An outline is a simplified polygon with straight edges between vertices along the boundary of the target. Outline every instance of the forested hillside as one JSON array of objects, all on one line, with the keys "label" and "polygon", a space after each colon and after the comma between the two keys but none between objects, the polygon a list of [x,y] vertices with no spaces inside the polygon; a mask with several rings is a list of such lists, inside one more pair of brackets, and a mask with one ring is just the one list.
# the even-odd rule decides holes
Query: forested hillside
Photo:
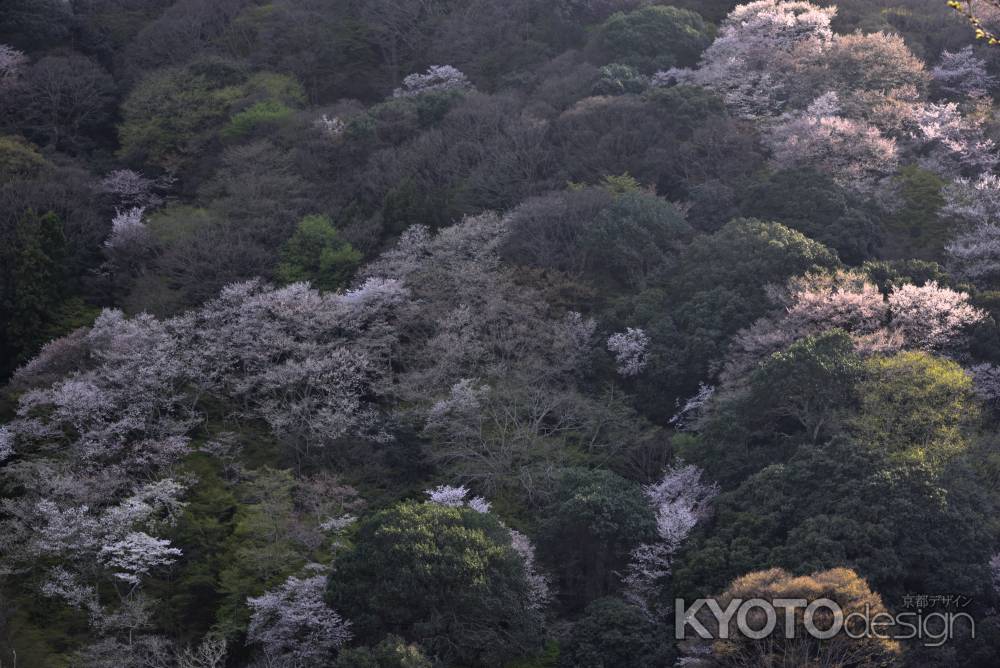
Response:
[{"label": "forested hillside", "polygon": [[[752,1],[654,0],[0,0],[0,668],[323,668],[994,667],[1000,664],[1000,189],[1000,53],[943,0]],[[674,633],[691,601],[830,599],[846,612],[911,617],[921,633],[807,635],[811,617],[782,614],[773,638]],[[1000,6],[975,4],[982,30],[1000,30]],[[705,608],[695,617],[717,634],[728,628]]]}]

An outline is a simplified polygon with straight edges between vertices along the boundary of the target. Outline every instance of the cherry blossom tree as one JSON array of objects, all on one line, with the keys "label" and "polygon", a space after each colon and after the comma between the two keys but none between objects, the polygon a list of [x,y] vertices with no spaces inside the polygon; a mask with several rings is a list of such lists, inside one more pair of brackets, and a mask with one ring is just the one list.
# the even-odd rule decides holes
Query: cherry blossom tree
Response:
[{"label": "cherry blossom tree", "polygon": [[247,604],[252,613],[247,631],[247,643],[260,646],[270,665],[278,664],[299,667],[322,665],[331,661],[335,651],[351,638],[350,623],[323,602],[327,576],[325,567],[314,564],[309,569],[312,573],[302,577],[291,576],[279,587],[260,596],[248,599]]},{"label": "cherry blossom tree", "polygon": [[717,91],[737,115],[748,118],[778,115],[783,111],[797,84],[796,78],[804,61],[817,56],[831,43],[833,36],[830,24],[837,10],[832,7],[822,8],[807,2],[784,2],[777,0],[759,0],[735,7],[722,24],[716,40],[704,53],[699,68],[689,77],[692,81]]},{"label": "cherry blossom tree", "polygon": [[973,47],[969,45],[956,52],[943,51],[939,63],[932,71],[932,75],[937,88],[947,96],[976,98],[985,97],[996,84],[996,79],[986,71],[986,62],[974,54]]},{"label": "cherry blossom tree", "polygon": [[414,73],[404,78],[402,86],[394,91],[394,97],[410,97],[431,92],[458,91],[470,90],[472,86],[465,75],[456,68],[449,65],[432,66],[424,73]]},{"label": "cherry blossom tree", "polygon": [[814,101],[804,112],[786,115],[767,135],[773,154],[773,161],[777,169],[798,169],[810,167],[829,175],[840,184],[862,190],[868,189],[877,181],[891,173],[897,165],[897,149],[894,141],[883,136],[877,128],[838,115],[840,107],[837,93],[828,92]]},{"label": "cherry blossom tree", "polygon": [[859,352],[866,354],[904,350],[954,351],[962,348],[968,328],[984,319],[987,314],[968,304],[969,294],[940,287],[933,280],[920,287],[910,284],[893,287],[886,298],[862,273],[840,272],[831,275],[814,275],[791,280],[787,292],[774,295],[780,309],[773,315],[760,319],[735,337],[721,377],[726,384],[738,382],[762,359],[806,336],[815,335],[832,328],[839,328],[851,335]]},{"label": "cherry blossom tree", "polygon": [[[301,284],[277,290],[257,282],[232,286],[201,309],[163,321],[145,314],[129,319],[117,310],[105,310],[90,328],[77,333],[66,349],[49,347],[20,379],[25,385],[15,420],[2,428],[3,479],[24,492],[3,502],[0,544],[3,569],[16,573],[38,568],[41,592],[87,612],[99,639],[91,649],[95,656],[130,656],[143,647],[160,646],[145,634],[153,603],[142,587],[149,576],[163,571],[185,556],[160,533],[180,515],[185,486],[172,477],[174,467],[189,451],[189,432],[204,421],[198,403],[205,395],[215,396],[250,418],[269,424],[294,452],[349,434],[377,440],[390,437],[379,425],[375,401],[387,391],[396,336],[392,314],[409,294],[394,279],[372,279],[346,293],[322,294]],[[332,528],[345,518],[333,516],[315,520]],[[117,600],[95,596],[98,590],[118,592]],[[73,365],[56,359],[61,355],[73,356]],[[57,376],[48,386],[41,382],[47,374]]]},{"label": "cherry blossom tree", "polygon": [[679,463],[665,470],[662,478],[656,483],[646,487],[645,492],[656,514],[657,542],[642,544],[633,550],[629,567],[623,580],[625,587],[625,598],[642,609],[647,616],[655,617],[663,614],[664,610],[657,604],[659,588],[666,577],[670,575],[673,556],[696,525],[710,514],[710,502],[720,493],[717,485],[705,483],[702,479],[703,472],[696,466]]},{"label": "cherry blossom tree", "polygon": [[715,386],[700,382],[698,392],[686,400],[675,415],[671,417],[670,422],[680,431],[696,430],[707,410],[716,391]]},{"label": "cherry blossom tree", "polygon": [[323,114],[314,121],[314,127],[318,129],[322,134],[331,139],[336,139],[342,136],[347,128],[347,124],[344,120],[337,116],[330,116],[327,114]]},{"label": "cherry blossom tree", "polygon": [[432,490],[426,490],[425,493],[429,498],[430,502],[449,507],[468,507],[479,512],[489,512],[490,507],[490,503],[481,497],[475,497],[466,500],[469,490],[463,486],[456,487],[446,485],[442,485]]},{"label": "cherry blossom tree", "polygon": [[[178,499],[184,488],[174,481],[166,479],[135,488],[132,494],[96,513],[87,505],[74,505],[65,501],[72,492],[98,501],[87,488],[100,483],[78,475],[68,478],[66,472],[51,471],[48,486],[54,488],[53,497],[34,501],[27,497],[5,502],[3,527],[7,535],[3,541],[5,567],[19,573],[31,569],[39,559],[47,564],[39,585],[40,593],[86,613],[92,626],[109,643],[122,645],[118,655],[140,651],[151,639],[137,634],[150,626],[150,611],[154,602],[142,592],[143,581],[152,571],[162,571],[183,555],[166,540],[155,538],[146,532],[174,523],[183,505]],[[118,597],[114,603],[98,595],[98,589],[109,590]]]},{"label": "cherry blossom tree", "polygon": [[609,351],[615,354],[618,374],[624,377],[630,377],[638,375],[645,368],[647,361],[646,355],[649,342],[649,338],[641,328],[629,328],[624,332],[612,334],[607,341],[607,347]]},{"label": "cherry blossom tree", "polygon": [[0,464],[15,454],[14,441],[14,437],[10,430],[5,426],[0,426]]},{"label": "cherry blossom tree", "polygon": [[971,367],[968,371],[972,376],[974,390],[977,396],[986,405],[995,410],[1000,406],[1000,366],[988,363],[983,363]]},{"label": "cherry blossom tree", "polygon": [[147,247],[150,243],[150,236],[144,220],[145,209],[140,206],[122,211],[118,211],[112,220],[112,231],[105,243],[105,247],[117,251],[121,251],[125,249]]},{"label": "cherry blossom tree", "polygon": [[579,392],[578,379],[596,357],[596,322],[575,312],[553,313],[542,296],[515,280],[512,270],[501,263],[499,252],[509,232],[508,219],[491,213],[469,218],[432,236],[424,227],[406,232],[396,246],[362,272],[368,277],[398,280],[413,296],[399,311],[406,343],[400,354],[407,362],[393,389],[412,406],[432,445],[430,452],[456,478],[492,495],[499,487],[518,486],[531,497],[543,490],[567,452],[568,438],[580,438],[590,450],[610,452],[621,442],[613,430],[629,429],[630,411],[615,395],[592,397]]},{"label": "cherry blossom tree", "polygon": [[163,180],[155,180],[147,178],[140,173],[130,169],[120,169],[109,172],[99,184],[99,191],[112,198],[116,208],[124,210],[147,209],[152,209],[162,204],[162,198],[154,191],[165,186]]},{"label": "cherry blossom tree", "polygon": [[1000,223],[984,223],[972,230],[960,234],[945,247],[949,257],[948,265],[951,272],[960,278],[980,284],[991,284],[1000,279]]},{"label": "cherry blossom tree", "polygon": [[546,606],[551,598],[551,594],[548,577],[540,571],[536,562],[535,547],[526,535],[514,529],[510,529],[512,547],[522,559],[529,588],[529,608],[536,610],[540,610]]},{"label": "cherry blossom tree", "polygon": [[914,106],[914,118],[917,128],[911,134],[911,140],[917,143],[921,165],[937,173],[957,176],[987,172],[997,164],[998,158],[995,143],[986,136],[981,122],[969,116],[963,116],[955,102],[918,104]]},{"label": "cherry blossom tree", "polygon": [[969,295],[938,286],[936,282],[932,281],[921,287],[910,284],[893,288],[888,298],[892,329],[900,333],[910,347],[928,350],[940,350],[946,348],[960,332],[972,325],[985,319],[986,313],[968,304]]},{"label": "cherry blossom tree", "polygon": [[102,546],[98,554],[98,559],[112,571],[113,576],[130,584],[137,585],[143,576],[148,575],[151,570],[172,564],[181,554],[181,550],[170,547],[169,541],[155,538],[143,532],[130,532],[120,539]]},{"label": "cherry blossom tree", "polygon": [[944,192],[946,203],[942,210],[942,214],[957,219],[968,227],[1000,221],[1000,178],[992,174],[985,174],[974,180],[963,178],[956,179],[945,187]]}]

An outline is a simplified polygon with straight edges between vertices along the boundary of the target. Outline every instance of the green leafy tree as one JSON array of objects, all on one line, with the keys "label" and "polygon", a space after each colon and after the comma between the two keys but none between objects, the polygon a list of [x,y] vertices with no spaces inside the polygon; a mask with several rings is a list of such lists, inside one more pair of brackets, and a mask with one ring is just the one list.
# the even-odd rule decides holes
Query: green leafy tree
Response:
[{"label": "green leafy tree", "polygon": [[750,376],[744,389],[723,393],[696,437],[678,439],[674,444],[681,456],[702,466],[711,478],[725,484],[736,484],[749,475],[772,463],[785,461],[802,443],[821,443],[843,431],[844,418],[853,406],[855,385],[864,377],[864,363],[855,351],[852,339],[844,331],[835,329],[817,336],[807,337],[765,360]]},{"label": "green leafy tree", "polygon": [[53,213],[40,214],[29,210],[17,220],[10,244],[0,250],[0,321],[3,325],[2,333],[2,355],[0,359],[0,377],[6,376],[19,364],[31,357],[48,338],[58,320],[60,307],[66,291],[64,266],[65,240],[61,219]]},{"label": "green leafy tree", "polygon": [[134,159],[143,159],[153,164],[168,168],[176,168],[199,151],[209,139],[212,131],[227,118],[230,107],[242,96],[240,86],[246,80],[239,68],[228,63],[212,61],[198,63],[185,67],[168,68],[151,72],[136,86],[122,105],[123,121],[119,129],[122,156]]},{"label": "green leafy tree", "polygon": [[932,280],[941,286],[949,287],[950,279],[942,266],[935,262],[918,260],[873,261],[864,262],[861,269],[880,290],[884,294],[888,295],[892,288],[909,284],[921,286]]},{"label": "green leafy tree", "polygon": [[6,179],[25,176],[30,177],[36,176],[50,166],[33,145],[17,135],[10,136],[0,136],[0,176]]},{"label": "green leafy tree", "polygon": [[942,472],[920,463],[904,462],[841,436],[827,443],[802,445],[783,462],[771,464],[719,496],[714,503],[715,514],[710,522],[697,527],[673,566],[674,586],[678,596],[695,598],[722,589],[729,580],[747,572],[778,566],[798,574],[840,566],[852,568],[885,595],[895,598],[911,591],[958,591],[983,601],[990,600],[988,565],[998,528],[993,518],[999,497],[987,481],[982,480],[969,460],[958,459]]},{"label": "green leafy tree", "polygon": [[680,211],[672,204],[643,191],[619,193],[607,207],[592,220],[584,222],[581,243],[590,259],[587,275],[592,276],[597,284],[617,283],[633,289],[646,287],[651,281],[659,279],[667,271],[686,240],[690,238],[691,232]]},{"label": "green leafy tree", "polygon": [[299,223],[294,234],[285,245],[277,271],[278,278],[287,282],[310,281],[314,287],[323,290],[335,290],[346,285],[364,256],[351,245],[341,238],[329,218],[317,215],[311,215],[303,218]]},{"label": "green leafy tree", "polygon": [[179,562],[168,580],[154,583],[152,591],[162,602],[160,617],[163,627],[192,643],[209,631],[216,622],[216,612],[225,599],[220,587],[220,576],[222,572],[233,567],[230,538],[234,528],[238,499],[221,474],[222,465],[202,453],[191,457],[185,464],[185,472],[197,478],[197,484],[188,492],[184,509],[169,537],[172,543],[182,550],[185,558]]},{"label": "green leafy tree", "polygon": [[257,103],[233,115],[229,123],[222,131],[222,136],[228,139],[237,139],[245,137],[253,133],[260,128],[271,128],[291,118],[294,112],[292,108],[277,100],[266,100]]},{"label": "green leafy tree", "polygon": [[850,337],[841,330],[832,330],[818,336],[806,338],[796,342],[785,351],[773,354],[750,379],[756,411],[760,414],[789,419],[804,430],[807,438],[813,442],[819,442],[824,432],[829,432],[837,410],[849,404],[853,387],[862,374],[863,366]]},{"label": "green leafy tree", "polygon": [[642,93],[648,87],[649,79],[633,66],[620,63],[613,63],[600,68],[598,81],[594,85],[591,92],[595,95],[613,96]]},{"label": "green leafy tree", "polygon": [[884,254],[892,258],[918,257],[922,259],[934,259],[940,256],[950,234],[950,223],[938,214],[946,203],[942,190],[946,182],[937,174],[913,165],[901,168],[893,180],[902,205],[883,221],[886,229]]},{"label": "green leafy tree", "polygon": [[390,632],[425,647],[428,653],[449,665],[496,666],[540,647],[541,618],[530,602],[530,588],[523,561],[511,544],[511,533],[494,516],[465,507],[452,507],[431,503],[404,502],[361,521],[353,545],[338,558],[328,586],[328,603],[350,621],[357,640],[372,643]]},{"label": "green leafy tree", "polygon": [[782,223],[836,250],[844,261],[850,264],[857,264],[871,257],[878,246],[879,232],[877,221],[868,207],[846,189],[838,185],[829,177],[813,169],[780,171],[749,190],[744,199],[743,211],[746,215]]},{"label": "green leafy tree", "polygon": [[249,611],[246,606],[246,598],[262,594],[264,590],[279,583],[302,567],[307,558],[294,542],[293,488],[295,479],[290,471],[265,468],[253,473],[240,491],[239,502],[226,545],[229,562],[219,571],[217,589],[223,598],[217,608],[217,626],[230,637],[243,630],[249,620]]},{"label": "green leafy tree", "polygon": [[605,63],[616,62],[632,66],[647,74],[660,70],[695,65],[700,54],[711,42],[714,36],[714,27],[703,19],[697,12],[670,6],[645,6],[629,13],[616,13],[606,20],[597,30],[591,44],[592,55]]},{"label": "green leafy tree", "polygon": [[640,544],[655,540],[655,516],[640,485],[609,471],[573,468],[564,472],[550,502],[546,507],[538,541],[539,555],[557,575],[561,599],[568,610],[578,610],[594,599],[613,593],[619,586],[619,574],[625,572],[632,550]]},{"label": "green leafy tree", "polygon": [[669,641],[660,628],[637,608],[617,598],[610,597],[595,600],[588,605],[580,619],[576,621],[563,644],[559,659],[559,668],[610,668],[620,666],[668,666],[673,664],[673,652]]},{"label": "green leafy tree", "polygon": [[980,410],[974,394],[971,377],[955,362],[920,352],[906,352],[890,357],[874,357],[866,363],[868,378],[857,387],[861,410],[853,423],[860,441],[894,456],[940,466],[944,461],[966,450],[968,429],[976,423]]},{"label": "green leafy tree", "polygon": [[[184,166],[201,152],[230,119],[229,133],[236,137],[265,117],[284,116],[280,108],[300,105],[305,98],[301,86],[289,77],[266,72],[249,75],[242,64],[217,58],[203,58],[183,67],[170,67],[151,72],[135,87],[122,105],[122,122],[119,128],[121,146],[120,155],[133,160],[143,160],[162,168],[175,169]],[[230,115],[242,106],[248,107],[234,117]]]},{"label": "green leafy tree", "polygon": [[710,377],[713,363],[725,357],[728,341],[737,332],[773,308],[767,290],[769,285],[782,285],[791,277],[810,271],[837,268],[840,264],[836,254],[824,245],[780,224],[752,219],[738,219],[730,222],[714,234],[699,236],[681,253],[662,286],[652,286],[634,300],[632,322],[644,328],[651,340],[648,369],[641,379],[646,389],[642,395],[657,398],[649,410],[662,411],[664,395],[668,402],[683,401],[696,392],[699,383]]}]

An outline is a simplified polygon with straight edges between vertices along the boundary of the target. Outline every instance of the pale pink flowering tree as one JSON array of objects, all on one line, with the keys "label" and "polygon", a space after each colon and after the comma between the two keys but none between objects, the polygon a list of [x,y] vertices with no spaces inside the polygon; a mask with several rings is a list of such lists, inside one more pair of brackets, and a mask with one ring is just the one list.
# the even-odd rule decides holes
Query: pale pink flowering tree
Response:
[{"label": "pale pink flowering tree", "polygon": [[[61,499],[70,489],[93,482],[75,478],[71,480],[55,477],[48,483],[56,489],[55,499],[21,500],[6,503],[4,509],[10,517],[3,528],[12,534],[4,538],[5,566],[18,569],[38,560],[59,565],[46,568],[38,589],[43,595],[63,601],[66,605],[86,612],[93,628],[109,638],[127,638],[126,645],[131,646],[139,640],[134,634],[148,625],[151,601],[142,591],[143,580],[152,572],[165,570],[182,554],[165,539],[158,539],[147,533],[174,522],[183,506],[179,499],[184,486],[167,479],[134,488],[133,494],[97,513],[87,505],[67,506]],[[117,595],[116,605],[98,597],[98,588],[108,591],[105,581],[111,584],[110,591]]]},{"label": "pale pink flowering tree", "polygon": [[834,7],[822,8],[807,2],[784,2],[777,0],[759,0],[734,7],[721,26],[718,36],[703,54],[699,67],[690,77],[692,81],[716,91],[737,115],[747,118],[775,116],[783,112],[798,83],[797,78],[802,63],[817,56],[828,47],[833,38],[830,23],[836,12]]},{"label": "pale pink flowering tree", "polygon": [[342,137],[347,128],[347,124],[344,120],[337,116],[330,116],[327,114],[323,114],[313,122],[314,127],[318,130],[325,136],[331,139],[336,139]]},{"label": "pale pink flowering tree", "polygon": [[1000,279],[1000,223],[983,223],[974,229],[960,234],[946,246],[949,270],[958,277],[978,283],[985,282],[993,282]]},{"label": "pale pink flowering tree", "polygon": [[1000,407],[1000,366],[987,363],[983,363],[971,367],[967,372],[973,377],[973,385],[976,395],[988,406],[995,409]]},{"label": "pale pink flowering tree", "polygon": [[803,337],[819,333],[827,329],[838,327],[862,336],[872,334],[884,326],[888,313],[888,307],[880,291],[861,274],[850,272],[838,272],[831,275],[811,275],[790,281],[786,292],[775,292],[773,298],[779,309],[773,315],[762,318],[738,333],[732,342],[721,378],[726,385],[741,380],[760,360]]},{"label": "pale pink flowering tree", "polygon": [[628,328],[624,332],[612,334],[607,341],[607,347],[609,351],[615,354],[618,374],[624,377],[631,377],[640,374],[647,365],[647,351],[649,343],[649,336],[640,328]]},{"label": "pale pink flowering tree", "polygon": [[326,568],[313,564],[314,573],[301,578],[292,576],[276,589],[269,591],[258,597],[250,597],[246,602],[252,613],[247,631],[247,642],[260,647],[270,665],[285,665],[296,668],[328,664],[332,660],[334,653],[351,638],[350,623],[325,604],[323,597],[326,586]]},{"label": "pale pink flowering tree", "polygon": [[700,382],[698,391],[684,402],[677,413],[671,417],[670,422],[677,429],[681,431],[691,431],[697,429],[710,406],[716,391],[715,386]]},{"label": "pale pink flowering tree", "polygon": [[986,63],[974,53],[973,48],[970,44],[956,52],[943,51],[938,65],[933,68],[932,75],[935,83],[940,91],[946,95],[960,97],[978,98],[986,96],[997,83],[995,78],[987,72]]},{"label": "pale pink flowering tree", "polygon": [[856,349],[863,354],[891,352],[906,348],[947,352],[960,349],[964,345],[967,328],[985,319],[985,313],[968,304],[969,294],[938,286],[934,281],[922,286],[908,285],[894,286],[887,298],[860,273],[840,272],[832,275],[817,275],[791,280],[787,294],[777,297],[781,310],[756,322],[734,338],[721,378],[727,384],[741,381],[760,360],[800,339],[833,328],[844,329],[854,340]]},{"label": "pale pink flowering tree", "polygon": [[413,73],[404,78],[402,86],[394,91],[394,97],[410,97],[432,92],[469,90],[473,87],[465,75],[455,67],[448,65],[439,66],[435,65],[428,68],[425,73]]},{"label": "pale pink flowering tree", "polygon": [[105,243],[106,248],[120,251],[133,248],[149,246],[150,236],[144,220],[145,209],[140,206],[129,209],[117,211],[112,221],[112,231]]},{"label": "pale pink flowering tree", "polygon": [[[392,313],[408,296],[396,280],[369,282],[346,294],[323,294],[302,285],[276,290],[255,282],[233,286],[201,309],[164,321],[145,314],[128,319],[119,311],[105,310],[90,328],[75,335],[67,354],[77,357],[74,365],[51,359],[52,350],[20,381],[26,384],[15,421],[3,427],[3,445],[50,455],[8,459],[0,470],[5,480],[25,490],[17,498],[4,500],[0,532],[0,558],[5,569],[17,573],[38,563],[58,563],[62,569],[40,579],[44,593],[86,610],[105,650],[120,642],[136,648],[147,620],[150,601],[141,587],[147,576],[184,557],[159,533],[179,515],[184,486],[170,478],[173,467],[188,453],[188,433],[204,419],[197,407],[204,394],[220,396],[251,418],[270,423],[293,449],[306,447],[310,438],[321,444],[346,433],[377,439],[382,433],[373,401],[386,393],[396,337]],[[105,596],[97,606],[87,593],[107,587],[120,594],[114,605]],[[60,367],[69,370],[46,387],[41,380]]]},{"label": "pale pink flowering tree", "polygon": [[992,582],[994,591],[1000,594],[1000,552],[992,556],[989,566],[992,578]]},{"label": "pale pink flowering tree", "polygon": [[470,491],[464,486],[457,486],[441,485],[432,490],[426,490],[425,494],[429,497],[429,501],[436,504],[451,507],[467,507],[481,513],[489,512],[490,507],[490,503],[481,497],[466,498]]},{"label": "pale pink flowering tree", "polygon": [[492,495],[500,486],[519,486],[529,497],[544,489],[566,452],[566,438],[583,433],[586,446],[595,450],[619,447],[608,426],[625,422],[625,416],[613,414],[626,409],[612,396],[595,399],[577,391],[579,375],[598,357],[595,321],[572,311],[554,315],[542,295],[524,286],[500,259],[500,250],[509,233],[508,219],[491,213],[467,218],[432,235],[426,228],[415,228],[404,234],[398,245],[363,271],[364,276],[398,279],[413,295],[400,312],[406,344],[400,355],[408,363],[393,389],[418,413],[431,440],[431,454],[458,479]]},{"label": "pale pink flowering tree", "polygon": [[151,570],[170,565],[182,554],[181,550],[171,547],[168,540],[158,539],[139,531],[133,531],[110,543],[102,546],[97,557],[105,567],[112,571],[113,576],[129,584],[138,585],[143,577],[149,574]]},{"label": "pale pink flowering tree", "polygon": [[154,208],[162,204],[162,198],[154,191],[158,188],[163,187],[163,182],[147,178],[140,173],[130,169],[120,169],[113,171],[106,175],[99,185],[99,190],[113,199],[116,207],[125,210]]},{"label": "pale pink flowering tree", "polygon": [[897,164],[897,150],[894,140],[884,137],[877,128],[838,115],[839,101],[836,93],[830,92],[815,100],[804,112],[787,115],[767,135],[775,167],[779,169],[798,169],[810,167],[827,174],[840,184],[860,190],[868,189],[876,182],[893,172]]},{"label": "pale pink flowering tree", "polygon": [[969,295],[938,286],[932,281],[923,286],[905,285],[894,288],[888,298],[891,320],[890,327],[902,335],[908,346],[928,350],[942,350],[954,341],[964,329],[981,321],[987,316],[984,312],[968,304]]},{"label": "pale pink flowering tree", "polygon": [[0,426],[0,463],[8,459],[13,456],[15,452],[14,441],[14,436],[6,426]]},{"label": "pale pink flowering tree", "polygon": [[920,165],[938,173],[957,175],[968,173],[979,174],[991,170],[997,163],[996,146],[992,139],[987,137],[981,122],[971,117],[962,115],[956,102],[919,104],[914,106],[914,119],[918,128],[911,137],[919,145]]},{"label": "pale pink flowering tree", "polygon": [[512,547],[522,559],[526,576],[529,586],[529,607],[536,610],[542,609],[551,599],[548,577],[541,573],[537,565],[534,546],[527,536],[516,530],[510,529]]},{"label": "pale pink flowering tree", "polygon": [[656,515],[658,541],[641,545],[633,550],[629,567],[623,580],[625,587],[625,598],[637,606],[652,618],[660,616],[666,611],[657,604],[659,588],[670,574],[674,555],[697,524],[709,515],[711,502],[719,492],[718,485],[705,483],[702,479],[703,471],[696,466],[679,463],[665,470],[663,477],[656,483],[646,487],[645,492]]},{"label": "pale pink flowering tree", "polygon": [[974,180],[958,177],[944,188],[945,204],[941,214],[956,218],[967,226],[973,226],[985,223],[1000,223],[1000,178],[992,174],[984,174]]}]

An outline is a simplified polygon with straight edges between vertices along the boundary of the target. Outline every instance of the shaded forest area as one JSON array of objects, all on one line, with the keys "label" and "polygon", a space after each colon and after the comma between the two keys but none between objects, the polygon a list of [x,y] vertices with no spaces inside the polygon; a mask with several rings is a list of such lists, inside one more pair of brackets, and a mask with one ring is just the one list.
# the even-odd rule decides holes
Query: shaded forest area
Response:
[{"label": "shaded forest area", "polygon": [[[977,41],[967,21],[941,0],[750,1],[529,0],[0,0],[0,666],[55,668],[299,668],[831,666],[1000,666],[1000,114],[1000,47]],[[791,641],[674,639],[675,599],[821,596],[849,611],[904,612],[913,596],[959,596],[976,629],[960,623],[943,643],[870,637]],[[1000,27],[1000,9],[977,7],[985,28]]]}]

